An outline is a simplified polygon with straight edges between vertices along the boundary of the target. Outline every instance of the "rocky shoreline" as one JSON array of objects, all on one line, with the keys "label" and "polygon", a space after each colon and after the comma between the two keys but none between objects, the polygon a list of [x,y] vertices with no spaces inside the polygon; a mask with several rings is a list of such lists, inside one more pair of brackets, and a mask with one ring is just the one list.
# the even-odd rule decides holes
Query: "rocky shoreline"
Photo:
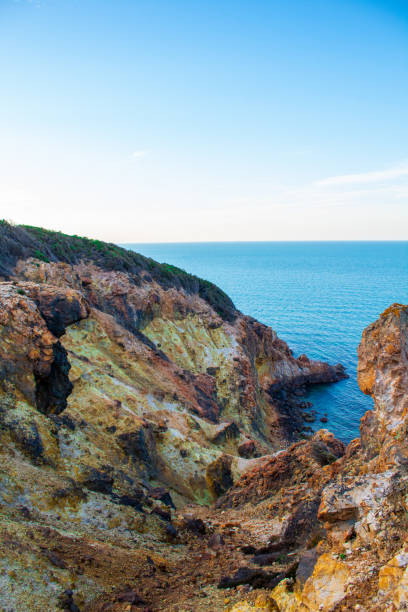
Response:
[{"label": "rocky shoreline", "polygon": [[[302,439],[312,436],[314,431],[310,425],[316,422],[317,418],[317,413],[313,407],[313,403],[306,400],[308,391],[313,382],[309,382],[296,385],[291,385],[282,389],[271,389],[268,391],[273,402],[279,406],[280,419],[283,427],[285,427],[287,438],[293,442]],[[327,377],[323,376],[318,384],[331,384],[349,378],[341,364],[336,364],[334,377],[329,371]],[[324,423],[328,422],[327,415],[320,417],[320,422]]]},{"label": "rocky shoreline", "polygon": [[359,382],[363,391],[373,396],[376,407],[362,418],[361,437],[346,446],[326,430],[311,432],[313,409],[304,397],[309,385],[333,383],[346,377],[343,367],[310,360],[304,354],[297,358],[273,330],[236,310],[229,297],[211,283],[109,244],[28,227],[0,224],[0,554],[0,603],[5,609],[41,611],[54,610],[248,611],[257,610],[400,610],[405,603],[405,576],[406,490],[407,334],[407,308],[396,304],[365,330],[359,352]]}]

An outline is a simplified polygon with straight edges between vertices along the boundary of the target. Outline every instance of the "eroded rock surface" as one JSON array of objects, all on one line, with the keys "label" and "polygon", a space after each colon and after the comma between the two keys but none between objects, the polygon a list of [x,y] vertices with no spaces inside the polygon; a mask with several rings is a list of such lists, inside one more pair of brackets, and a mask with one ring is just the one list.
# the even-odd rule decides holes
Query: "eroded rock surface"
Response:
[{"label": "eroded rock surface", "polygon": [[[284,450],[303,433],[304,421],[298,395],[308,384],[337,381],[346,375],[341,367],[294,357],[286,344],[270,329],[237,311],[228,297],[210,283],[112,245],[33,228],[14,227],[0,223],[0,606],[18,611],[76,610],[193,609],[222,609],[224,596],[216,584],[237,571],[239,583],[244,561],[248,567],[245,586],[273,585],[294,572],[292,559],[280,560],[277,568],[265,568],[240,549],[245,545],[254,547],[254,557],[280,538],[294,546],[310,526],[315,530],[319,493],[292,502],[309,517],[301,529],[291,515],[289,494],[287,515],[275,517],[272,507],[265,515],[268,487],[276,488],[276,501],[289,488],[316,476],[318,492],[326,479],[316,475],[345,451],[326,431],[295,447],[292,456]],[[258,505],[256,511],[224,521],[234,511],[236,490],[248,492],[237,503],[238,515],[243,502]],[[259,500],[253,473],[267,466]],[[199,575],[199,605],[192,590]],[[209,509],[200,504],[210,504],[220,498],[220,507]],[[282,473],[281,484],[274,483],[274,475]]]},{"label": "eroded rock surface", "polygon": [[18,611],[163,611],[175,612],[330,611],[395,612],[408,608],[408,307],[394,304],[363,332],[359,353],[358,377],[362,391],[373,396],[374,406],[361,420],[361,436],[346,447],[325,429],[304,438],[304,405],[298,395],[307,384],[336,381],[345,375],[341,367],[294,357],[275,332],[237,311],[228,297],[210,283],[110,245],[32,228],[16,228],[0,223],[0,606]]},{"label": "eroded rock surface", "polygon": [[362,391],[373,396],[374,406],[361,420],[361,436],[346,447],[325,429],[304,438],[304,408],[298,394],[309,384],[335,381],[345,376],[342,368],[295,356],[271,329],[237,311],[228,297],[210,283],[110,245],[32,228],[16,228],[0,223],[0,604],[6,610],[154,611],[189,612],[274,610],[280,612],[357,610],[371,612],[408,610],[408,403],[408,308],[395,303],[364,331],[359,351],[358,377]]},{"label": "eroded rock surface", "polygon": [[[408,609],[407,569],[408,565],[408,513],[407,427],[408,369],[407,351],[408,345],[408,307],[394,304],[364,331],[359,349],[358,379],[362,391],[373,396],[374,408],[361,419],[361,438],[350,443],[343,456],[313,474],[303,489],[303,494],[312,499],[314,494],[319,501],[315,519],[322,529],[313,543],[304,536],[297,542],[296,554],[298,565],[292,581],[283,580],[269,594],[279,610],[326,611],[358,610],[369,612],[387,611],[392,612]],[[280,508],[276,508],[276,515],[298,524],[305,520],[306,513],[299,517],[295,506],[288,515]],[[261,469],[256,477],[256,469],[251,475],[252,486],[263,498],[264,474]],[[233,610],[258,610],[255,599],[241,600]],[[278,548],[283,551],[288,548],[282,531],[278,538]],[[218,503],[232,498],[239,482]],[[291,457],[299,452],[297,445],[286,451]],[[273,486],[269,485],[265,488],[275,495]],[[236,494],[235,505],[240,504],[240,496]],[[270,555],[270,561],[276,561],[276,556]],[[271,542],[267,547],[277,549]],[[240,480],[249,479],[247,473]]]}]

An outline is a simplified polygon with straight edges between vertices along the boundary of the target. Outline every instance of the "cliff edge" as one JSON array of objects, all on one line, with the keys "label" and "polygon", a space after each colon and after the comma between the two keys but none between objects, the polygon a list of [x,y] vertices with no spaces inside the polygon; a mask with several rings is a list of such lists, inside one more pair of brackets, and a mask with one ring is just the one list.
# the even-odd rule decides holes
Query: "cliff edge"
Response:
[{"label": "cliff edge", "polygon": [[[244,477],[249,479],[278,452],[307,434],[304,419],[305,403],[298,397],[308,384],[335,382],[345,376],[343,368],[295,356],[272,329],[239,312],[228,297],[214,285],[180,270],[107,243],[0,221],[0,529],[0,605],[17,610],[88,610],[172,609],[163,596],[176,575],[182,580],[179,590],[172,588],[173,597],[191,599],[189,574],[183,582],[190,549],[203,564],[206,558],[202,548],[217,531],[210,518],[200,519],[199,512],[222,513],[223,509],[205,510],[209,504],[228,505]],[[317,434],[313,440],[297,444],[315,444],[323,455],[336,458],[344,453],[343,445],[329,436]],[[207,580],[216,595],[207,605],[218,606],[217,571]],[[236,552],[233,546],[219,567],[226,567]],[[313,468],[327,461],[318,456]],[[298,474],[304,467],[296,464],[294,471]]]},{"label": "cliff edge", "polygon": [[363,392],[372,395],[375,407],[361,419],[360,437],[346,446],[328,431],[308,432],[303,417],[307,407],[300,395],[307,385],[344,378],[343,368],[296,357],[271,329],[237,311],[229,298],[215,286],[178,269],[104,243],[35,228],[12,226],[2,221],[0,229],[0,601],[4,609],[41,611],[88,611],[251,612],[263,610],[283,612],[397,611],[408,609],[408,306],[394,304],[364,331],[359,349],[358,381]]}]

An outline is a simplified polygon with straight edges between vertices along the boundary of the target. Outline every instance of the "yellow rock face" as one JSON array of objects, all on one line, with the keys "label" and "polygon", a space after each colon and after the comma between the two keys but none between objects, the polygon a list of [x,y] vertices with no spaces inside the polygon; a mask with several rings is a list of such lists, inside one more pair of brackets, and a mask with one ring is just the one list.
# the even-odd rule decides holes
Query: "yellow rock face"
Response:
[{"label": "yellow rock face", "polygon": [[408,564],[408,553],[402,552],[389,561],[386,565],[382,567],[379,574],[378,585],[379,589],[386,591],[393,590],[401,579]]},{"label": "yellow rock face", "polygon": [[347,582],[350,577],[350,568],[342,561],[333,558],[332,554],[324,554],[319,557],[312,575],[306,582],[302,593],[300,610],[313,612],[318,611],[327,611],[344,598],[347,588]]},{"label": "yellow rock face", "polygon": [[392,596],[392,600],[395,612],[406,609],[408,606],[408,569],[405,570],[400,579],[394,588]]},{"label": "yellow rock face", "polygon": [[403,607],[408,604],[408,552],[402,551],[394,557],[385,565],[380,570],[378,580],[378,591],[383,594],[386,600],[392,599],[392,611],[396,612],[405,608]]},{"label": "yellow rock face", "polygon": [[260,594],[256,599],[254,603],[250,603],[246,601],[244,601],[237,603],[231,608],[230,607],[230,612],[279,612],[280,609],[275,601],[273,597],[267,594]]},{"label": "yellow rock face", "polygon": [[287,580],[283,580],[272,590],[271,596],[276,603],[278,607],[279,611],[286,612],[298,612],[300,604],[300,595],[297,586],[292,584]]}]

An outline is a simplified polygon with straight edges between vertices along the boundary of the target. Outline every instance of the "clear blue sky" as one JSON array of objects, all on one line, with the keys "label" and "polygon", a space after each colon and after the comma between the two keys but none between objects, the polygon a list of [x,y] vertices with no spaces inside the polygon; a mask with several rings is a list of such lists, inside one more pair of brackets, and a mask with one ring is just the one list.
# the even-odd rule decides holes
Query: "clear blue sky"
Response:
[{"label": "clear blue sky", "polygon": [[404,2],[287,0],[233,0],[0,0],[0,217],[121,242],[221,240],[340,239],[404,239],[408,237],[408,4]]}]

